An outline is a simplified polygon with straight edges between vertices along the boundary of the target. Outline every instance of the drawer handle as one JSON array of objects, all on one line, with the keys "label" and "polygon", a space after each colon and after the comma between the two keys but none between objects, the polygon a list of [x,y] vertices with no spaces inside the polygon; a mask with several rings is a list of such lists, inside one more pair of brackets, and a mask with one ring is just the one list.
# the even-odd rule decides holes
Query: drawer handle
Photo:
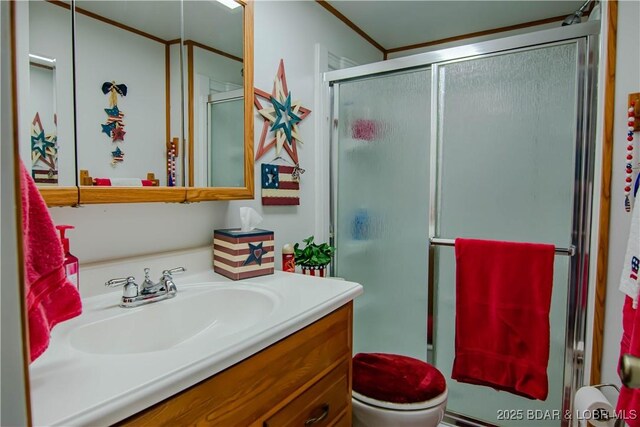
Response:
[{"label": "drawer handle", "polygon": [[330,408],[328,404],[323,404],[322,409],[322,414],[317,417],[313,417],[306,420],[304,424],[305,426],[309,426],[317,423],[322,421],[323,420],[328,416]]}]

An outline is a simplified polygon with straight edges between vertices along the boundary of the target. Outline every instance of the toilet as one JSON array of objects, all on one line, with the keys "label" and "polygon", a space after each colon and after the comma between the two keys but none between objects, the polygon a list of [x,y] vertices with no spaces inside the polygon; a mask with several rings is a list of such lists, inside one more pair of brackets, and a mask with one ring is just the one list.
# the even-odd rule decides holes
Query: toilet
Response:
[{"label": "toilet", "polygon": [[353,357],[353,384],[352,399],[354,427],[436,427],[443,420],[447,399],[447,390],[445,378],[435,367],[423,361],[402,355],[382,353],[359,353]]}]

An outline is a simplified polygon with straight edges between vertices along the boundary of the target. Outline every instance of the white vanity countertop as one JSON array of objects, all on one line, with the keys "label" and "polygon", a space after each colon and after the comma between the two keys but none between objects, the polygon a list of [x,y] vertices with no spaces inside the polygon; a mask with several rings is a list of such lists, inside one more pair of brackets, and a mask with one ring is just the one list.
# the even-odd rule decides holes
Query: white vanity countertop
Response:
[{"label": "white vanity countertop", "polygon": [[[174,299],[132,309],[116,307],[120,300],[122,288],[108,294],[83,299],[83,315],[56,326],[52,332],[51,343],[47,351],[30,366],[32,416],[34,425],[107,425],[117,422],[169,397],[227,368],[323,317],[361,294],[362,286],[356,283],[333,279],[304,276],[300,274],[277,272],[271,275],[234,282],[211,271],[198,274],[174,277],[179,292]],[[201,339],[208,336],[206,331],[172,347],[164,350],[124,354],[99,354],[80,351],[71,345],[70,335],[81,326],[112,317],[113,310],[120,310],[116,316],[121,316],[129,310],[144,310],[152,305],[170,303],[189,293],[191,289],[202,289],[206,286],[230,288],[235,286],[241,287],[253,286],[277,297],[277,306],[270,315],[253,326],[215,339]],[[172,319],[165,319],[159,324],[133,325],[141,336],[158,336],[173,326]]]}]

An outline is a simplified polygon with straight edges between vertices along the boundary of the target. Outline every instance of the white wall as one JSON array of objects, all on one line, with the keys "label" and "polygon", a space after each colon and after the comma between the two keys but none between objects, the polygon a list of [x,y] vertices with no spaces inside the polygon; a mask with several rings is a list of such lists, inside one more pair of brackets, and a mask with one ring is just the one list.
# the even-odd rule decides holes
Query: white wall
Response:
[{"label": "white wall", "polygon": [[241,72],[243,65],[242,63],[226,57],[198,47],[194,45],[194,74],[198,74],[206,76],[215,81],[222,83],[232,83],[239,86],[243,86],[243,78]]},{"label": "white wall", "polygon": [[[303,177],[301,187],[301,207],[262,207],[260,203],[259,163],[256,167],[256,199],[252,201],[220,202],[208,202],[192,204],[127,204],[93,205],[76,208],[54,208],[50,210],[56,224],[73,224],[78,228],[70,232],[71,250],[84,264],[96,261],[206,245],[211,243],[213,228],[239,227],[238,210],[239,206],[253,206],[266,217],[262,226],[275,231],[278,269],[280,264],[280,248],[284,243],[298,241],[314,233],[314,225],[316,210],[314,192],[317,188],[314,178],[314,157],[317,131],[312,113],[299,128],[306,143],[299,147],[301,166],[308,170]],[[296,99],[302,100],[303,105],[314,108],[314,44],[320,43],[339,56],[349,57],[361,64],[382,60],[382,54],[335,17],[313,2],[279,2],[261,1],[255,3],[254,41],[255,45],[255,87],[271,91],[280,58],[284,58],[289,88]],[[287,37],[281,41],[274,42],[273,23],[285,24]],[[262,122],[255,114],[256,146]],[[81,287],[102,286],[98,283],[81,283]],[[269,152],[264,160],[269,160],[275,155]]]},{"label": "white wall", "polygon": [[[622,331],[622,308],[624,296],[618,289],[628,238],[631,214],[624,210],[623,184],[625,175],[624,169],[625,163],[627,122],[626,117],[628,94],[640,91],[640,50],[638,46],[640,31],[638,24],[640,17],[640,1],[619,1],[617,44],[614,125],[614,138],[611,201],[611,210],[606,303],[604,340],[602,366],[602,383],[620,383],[617,373],[617,369]],[[636,150],[635,162],[637,166],[639,150]],[[635,144],[639,139],[636,132]]]},{"label": "white wall", "polygon": [[9,23],[9,2],[0,2],[0,141],[0,192],[2,196],[0,202],[0,226],[2,238],[0,240],[0,310],[1,314],[0,331],[1,362],[0,367],[0,425],[13,426],[27,425],[28,417],[28,406],[24,365],[25,356],[23,352],[22,339],[20,292],[19,281],[17,246],[18,231],[16,225],[16,213],[14,177],[13,118],[11,88],[11,63]]},{"label": "white wall", "polygon": [[[260,1],[255,3],[255,50],[254,86],[270,93],[280,60],[284,59],[288,87],[294,99],[302,101],[302,105],[314,110],[315,84],[314,62],[315,58],[315,44],[319,43],[335,55],[347,57],[360,64],[382,61],[382,53],[353,32],[344,24],[314,2],[298,1],[294,2]],[[303,143],[298,145],[299,165],[307,171],[301,177],[300,192],[300,206],[262,206],[260,196],[260,164],[270,162],[275,156],[275,150],[270,151],[256,163],[255,176],[256,199],[251,202],[236,201],[231,203],[227,218],[229,224],[239,225],[237,218],[238,206],[251,206],[264,216],[263,228],[275,230],[276,264],[278,269],[281,262],[281,249],[284,244],[298,242],[313,234],[319,235],[321,231],[316,229],[316,216],[323,213],[322,207],[317,205],[315,193],[323,190],[329,185],[328,180],[316,183],[316,145],[321,143],[318,126],[325,122],[316,118],[317,110],[312,112],[299,126]],[[274,36],[274,26],[276,22],[286,23],[287,32],[286,43]],[[256,149],[263,121],[256,112],[254,116]]]}]

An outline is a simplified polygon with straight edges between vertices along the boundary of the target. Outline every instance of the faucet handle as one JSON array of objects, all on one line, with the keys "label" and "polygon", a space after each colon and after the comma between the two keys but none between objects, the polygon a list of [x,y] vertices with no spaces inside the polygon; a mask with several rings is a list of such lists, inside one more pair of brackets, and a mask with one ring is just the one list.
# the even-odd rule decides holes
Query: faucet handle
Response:
[{"label": "faucet handle", "polygon": [[111,279],[106,282],[105,281],[105,286],[110,287],[114,287],[121,286],[129,284],[135,284],[135,278],[132,276],[130,276],[126,278],[117,278]]},{"label": "faucet handle", "polygon": [[123,298],[132,298],[138,296],[138,286],[135,282],[135,278],[132,276],[125,278],[118,278],[112,279],[106,282],[105,281],[105,286],[110,287],[124,286],[123,293]]},{"label": "faucet handle", "polygon": [[163,276],[171,276],[171,275],[176,273],[185,272],[186,270],[186,268],[182,267],[177,267],[168,270],[164,270],[162,273]]}]

